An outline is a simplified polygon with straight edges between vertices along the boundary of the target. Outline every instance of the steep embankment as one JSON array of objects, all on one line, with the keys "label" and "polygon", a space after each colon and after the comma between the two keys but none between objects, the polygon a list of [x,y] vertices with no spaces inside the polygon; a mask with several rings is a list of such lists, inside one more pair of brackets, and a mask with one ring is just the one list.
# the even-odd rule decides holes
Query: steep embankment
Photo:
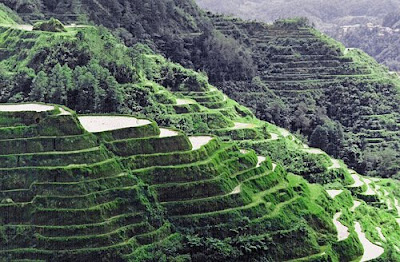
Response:
[{"label": "steep embankment", "polygon": [[[77,116],[69,110],[50,105],[30,104],[2,104],[0,108],[1,121],[0,136],[1,152],[1,199],[2,241],[0,257],[7,259],[75,260],[102,259],[106,261],[156,259],[158,254],[151,254],[152,250],[184,244],[179,234],[172,234],[170,224],[166,221],[158,205],[165,207],[167,216],[183,236],[195,234],[208,239],[213,238],[230,248],[235,253],[226,255],[227,259],[265,257],[281,260],[311,255],[320,251],[315,237],[316,233],[326,235],[330,226],[324,210],[328,208],[328,203],[319,198],[320,205],[313,201],[305,181],[288,173],[264,157],[257,157],[253,151],[239,150],[236,144],[222,143],[217,137],[203,136],[186,137],[183,133],[158,127],[154,122],[118,115],[107,115]],[[179,252],[191,252],[195,260],[220,256],[219,250],[199,250],[187,243],[189,250],[183,249],[169,256],[179,256]],[[322,229],[301,224],[308,220],[295,214],[299,207],[304,214],[314,214],[319,222],[326,225]],[[263,227],[265,221],[278,221],[287,216],[288,221],[283,220],[272,229]],[[253,240],[261,244],[251,251],[243,252],[241,245],[254,245]],[[283,252],[282,248],[290,246],[292,252]],[[290,212],[294,217],[289,217],[287,213],[292,205],[295,209]],[[252,237],[248,239],[241,238],[249,233]],[[247,223],[246,228],[241,229],[242,223]],[[251,128],[248,124],[239,128]],[[318,207],[319,213],[312,210]]]}]

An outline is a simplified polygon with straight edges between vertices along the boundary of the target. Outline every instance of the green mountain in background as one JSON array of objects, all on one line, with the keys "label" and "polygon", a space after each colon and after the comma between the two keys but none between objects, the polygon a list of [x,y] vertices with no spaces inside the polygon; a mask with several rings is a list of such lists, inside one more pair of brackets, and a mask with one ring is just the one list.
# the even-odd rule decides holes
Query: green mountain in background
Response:
[{"label": "green mountain in background", "polygon": [[[147,31],[154,26],[160,35],[155,32],[124,38],[128,45],[116,37],[131,32],[121,27],[109,26],[112,30],[88,24],[70,25],[87,10],[86,19],[97,12],[118,20],[114,14],[120,4],[84,3],[79,8],[78,1],[69,5],[65,3],[5,3],[24,14],[22,18],[52,16],[61,10],[73,10],[57,17],[64,23],[65,32],[40,31],[13,19],[8,9],[0,7],[5,20],[0,29],[0,102],[14,104],[0,105],[0,258],[4,260],[37,261],[221,261],[356,261],[376,258],[385,261],[399,261],[399,182],[390,178],[365,177],[348,168],[344,162],[330,157],[319,149],[311,148],[285,129],[259,119],[248,109],[229,97],[240,97],[238,90],[247,91],[242,97],[260,97],[258,107],[268,99],[284,107],[298,103],[277,92],[260,72],[262,63],[256,59],[255,41],[241,34],[249,34],[247,27],[253,27],[259,41],[265,32],[274,31],[273,41],[280,41],[280,34],[287,34],[286,41],[297,41],[304,45],[314,38],[313,51],[322,52],[333,62],[326,72],[355,72],[354,77],[368,80],[371,86],[364,86],[367,99],[375,92],[387,92],[374,100],[377,108],[381,103],[394,108],[394,101],[388,102],[398,82],[367,56],[357,51],[346,53],[343,47],[297,21],[284,21],[271,26],[234,20],[212,15],[207,16],[189,2],[181,3],[173,1],[150,2],[139,21]],[[200,73],[171,61],[179,52],[187,52],[181,61],[195,68],[195,50],[204,64]],[[317,87],[325,81],[348,87],[351,83],[346,73],[340,81],[329,74],[313,73],[320,76]],[[286,54],[286,58],[308,65],[311,55],[300,53],[303,48],[299,47],[298,54]],[[357,132],[342,129],[338,121],[334,126],[344,141]],[[221,27],[225,23],[244,28],[230,36]],[[157,25],[158,16],[146,16],[157,10],[164,10],[165,17],[174,16]],[[265,52],[269,64],[263,66],[279,68],[270,52]],[[224,83],[226,95],[210,84],[209,79],[218,84]],[[327,136],[322,132],[310,141],[324,141]],[[211,68],[220,69],[208,78],[204,73]],[[173,55],[167,58],[159,54],[168,51],[168,45]],[[103,123],[104,130],[93,129],[93,124]],[[9,112],[17,106],[24,107],[24,112]],[[302,114],[292,116],[288,108],[286,112],[294,120],[302,118]],[[332,122],[328,119],[320,126],[327,129]],[[282,48],[277,43],[271,49],[272,53]],[[42,112],[28,111],[36,107],[45,108]],[[233,65],[235,57],[247,58]],[[357,150],[353,160],[357,162],[361,154]],[[274,77],[287,76],[279,71]],[[373,116],[374,108],[365,110]],[[327,116],[328,112],[322,112],[321,120]],[[121,127],[121,122],[134,124]],[[175,39],[167,39],[169,32]],[[251,70],[241,71],[242,66]],[[53,20],[49,25],[59,24]]]}]

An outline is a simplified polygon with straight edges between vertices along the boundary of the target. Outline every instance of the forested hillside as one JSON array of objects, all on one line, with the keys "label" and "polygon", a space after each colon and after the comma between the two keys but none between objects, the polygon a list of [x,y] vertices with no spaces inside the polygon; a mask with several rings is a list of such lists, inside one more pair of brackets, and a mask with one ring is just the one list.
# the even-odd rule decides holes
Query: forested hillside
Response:
[{"label": "forested hillside", "polygon": [[245,19],[256,19],[260,21],[272,22],[278,19],[294,17],[307,17],[318,29],[344,43],[349,47],[359,48],[363,50],[383,64],[387,65],[392,71],[398,71],[400,67],[398,44],[399,34],[396,30],[395,24],[399,21],[400,2],[396,1],[374,1],[370,0],[356,1],[351,1],[337,0],[333,1],[307,0],[293,0],[289,1],[277,0],[268,1],[264,0],[252,0],[248,1],[238,0],[224,0],[220,1],[206,0],[195,0],[200,6],[214,12],[230,15],[235,15]]},{"label": "forested hillside", "polygon": [[[29,3],[30,10],[26,10],[26,5],[13,1],[5,3],[20,12],[26,21],[35,21],[37,18],[55,16],[67,22],[92,21],[109,27],[129,45],[139,42],[147,44],[155,51],[186,67],[200,70],[206,73],[210,82],[216,85],[233,98],[250,107],[258,117],[300,133],[304,139],[338,157],[362,173],[384,176],[396,176],[399,164],[397,160],[399,139],[395,117],[398,113],[397,101],[399,81],[363,53],[355,50],[349,52],[341,45],[310,28],[306,20],[282,21],[271,26],[215,16],[209,16],[198,8],[193,1],[166,0],[162,1],[147,0],[140,2],[80,2],[73,5],[45,2],[41,4]],[[336,98],[340,89],[342,99]]]},{"label": "forested hillside", "polygon": [[[254,67],[248,51],[239,45],[232,39],[226,37],[215,31],[210,21],[192,0],[165,0],[125,1],[92,0],[88,1],[66,1],[70,4],[55,1],[31,2],[6,1],[5,4],[21,13],[25,20],[30,22],[45,18],[47,19],[53,16],[65,22],[84,23],[90,21],[114,30],[114,33],[123,39],[128,46],[139,42],[147,44],[155,50],[159,50],[184,66],[207,71],[211,77],[220,80],[224,78],[245,78],[252,75]],[[213,59],[220,56],[219,60]]]},{"label": "forested hillside", "polygon": [[[0,91],[0,260],[44,261],[306,261],[399,260],[400,185],[397,180],[364,176],[348,168],[342,161],[332,158],[318,148],[312,148],[286,130],[256,118],[250,110],[234,101],[208,82],[206,75],[184,67],[157,53],[144,44],[126,45],[105,28],[91,25],[62,25],[58,20],[42,21],[32,26],[23,25],[8,16],[14,23],[0,25]],[[295,36],[310,37],[317,33],[307,28],[298,29],[298,20],[273,25],[277,34],[290,31]],[[347,58],[348,65],[336,70],[367,70],[357,63],[362,55],[355,53],[353,60]],[[329,47],[319,47],[330,53],[332,60],[347,60]],[[261,76],[253,81],[256,86],[264,84]],[[238,48],[252,50],[251,42]],[[254,24],[263,33],[266,25]],[[377,73],[382,69],[370,62]],[[319,46],[322,39],[318,36],[315,45]],[[282,95],[282,103],[286,103],[286,97]],[[213,22],[222,17],[211,17]]]}]

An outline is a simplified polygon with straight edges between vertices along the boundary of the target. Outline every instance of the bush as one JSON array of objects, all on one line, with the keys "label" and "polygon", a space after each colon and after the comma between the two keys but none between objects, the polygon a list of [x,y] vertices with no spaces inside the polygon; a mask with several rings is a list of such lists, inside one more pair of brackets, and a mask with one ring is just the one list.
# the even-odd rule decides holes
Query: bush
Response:
[{"label": "bush", "polygon": [[52,32],[66,32],[66,30],[64,26],[58,19],[52,18],[50,20],[41,22],[38,22],[33,25],[33,30],[45,31]]}]

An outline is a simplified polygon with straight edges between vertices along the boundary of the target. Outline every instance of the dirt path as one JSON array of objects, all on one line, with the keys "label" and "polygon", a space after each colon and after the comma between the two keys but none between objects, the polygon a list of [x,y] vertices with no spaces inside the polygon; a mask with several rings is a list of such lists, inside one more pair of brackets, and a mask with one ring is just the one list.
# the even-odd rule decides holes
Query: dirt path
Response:
[{"label": "dirt path", "polygon": [[270,140],[278,140],[279,139],[279,135],[275,133],[270,132],[271,137]]},{"label": "dirt path", "polygon": [[281,134],[283,137],[287,137],[291,135],[289,131],[285,129],[281,128],[279,128],[279,130]]},{"label": "dirt path", "polygon": [[378,233],[378,234],[382,241],[386,242],[386,239],[382,232],[382,229],[380,227],[376,227],[376,229]]},{"label": "dirt path", "polygon": [[181,105],[194,104],[194,101],[193,101],[189,99],[176,99],[176,105]]},{"label": "dirt path", "polygon": [[400,216],[400,207],[398,199],[395,198],[394,201],[396,210],[397,210],[399,218]]},{"label": "dirt path", "polygon": [[389,198],[387,200],[386,198],[386,203],[388,208],[388,212],[389,211],[393,210],[393,207],[391,202]]},{"label": "dirt path", "polygon": [[362,202],[355,200],[353,200],[353,204],[354,203],[350,210],[351,212],[355,212],[356,208],[358,208],[362,203]]},{"label": "dirt path", "polygon": [[241,191],[241,185],[238,185],[238,186],[234,188],[232,192],[231,191],[230,195],[236,194],[239,194]]},{"label": "dirt path", "polygon": [[337,169],[341,168],[339,160],[331,158],[332,164],[329,168],[330,169]]},{"label": "dirt path", "polygon": [[60,107],[59,110],[60,110],[60,114],[58,115],[71,115],[71,113]]},{"label": "dirt path", "polygon": [[243,123],[235,122],[234,125],[235,126],[231,128],[234,129],[248,129],[253,128],[256,126],[253,124],[247,123]]},{"label": "dirt path", "polygon": [[304,148],[303,150],[307,152],[307,153],[314,154],[324,154],[324,153],[321,149],[313,148]]},{"label": "dirt path", "polygon": [[368,195],[376,195],[376,193],[372,188],[370,184],[373,182],[369,179],[365,178],[363,179],[365,183],[367,186],[367,191],[363,194]]},{"label": "dirt path", "polygon": [[350,172],[352,177],[354,181],[354,183],[348,187],[361,187],[364,183],[365,182],[361,181],[361,179],[359,175],[355,173]]},{"label": "dirt path", "polygon": [[258,162],[256,167],[260,167],[263,161],[264,162],[266,159],[266,157],[260,156],[256,157],[258,158]]},{"label": "dirt path", "polygon": [[170,137],[177,136],[179,133],[176,131],[168,129],[162,128],[160,128],[160,133],[159,137]]}]

